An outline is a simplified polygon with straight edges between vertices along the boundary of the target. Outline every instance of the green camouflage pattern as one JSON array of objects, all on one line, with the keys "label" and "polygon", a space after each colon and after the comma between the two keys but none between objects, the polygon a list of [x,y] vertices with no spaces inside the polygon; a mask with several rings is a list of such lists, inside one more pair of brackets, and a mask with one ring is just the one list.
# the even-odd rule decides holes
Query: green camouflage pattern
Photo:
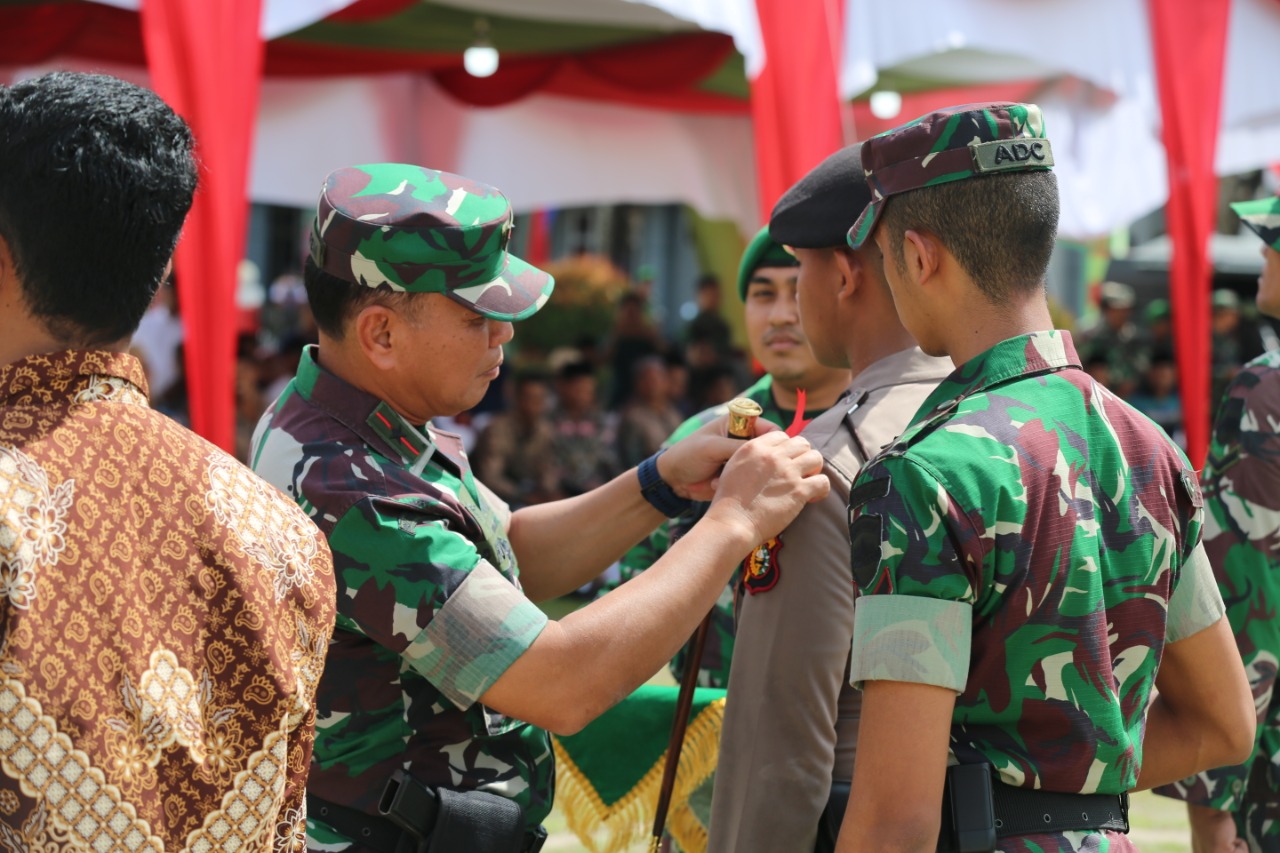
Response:
[{"label": "green camouflage pattern", "polygon": [[[702,657],[699,663],[698,687],[727,688],[735,634],[735,596],[741,583],[742,569],[741,564],[735,571],[712,609],[712,618]],[[655,532],[628,551],[620,561],[620,583],[637,576],[656,562],[667,551],[674,539],[686,533],[705,511],[707,504],[696,504],[691,510],[660,525]],[[751,399],[762,407],[764,418],[785,427],[781,421],[786,415],[778,408],[772,393],[772,376],[766,375],[737,396]],[[705,410],[689,418],[665,441],[664,446],[670,446],[715,419],[727,414],[727,403]],[[686,668],[687,649],[682,648],[670,664],[670,670],[677,681],[682,678]],[[612,585],[599,594],[608,592]]]},{"label": "green camouflage pattern", "polygon": [[888,197],[929,186],[1007,171],[1047,170],[1053,167],[1052,153],[1040,108],[1036,104],[996,103],[955,106],[936,111],[866,140],[862,145],[861,160],[873,198],[848,232],[848,244],[856,250],[870,237]]},{"label": "green camouflage pattern", "polygon": [[[338,618],[317,694],[316,742],[307,789],[315,796],[374,814],[382,789],[393,770],[404,768],[426,785],[461,790],[481,789],[513,799],[523,807],[529,828],[537,826],[549,811],[553,793],[553,758],[547,734],[532,725],[500,715],[477,700],[537,638],[547,619],[520,591],[517,568],[505,531],[505,507],[474,479],[457,437],[431,429],[418,430],[377,399],[319,367],[313,346],[305,351],[295,379],[259,423],[252,446],[253,470],[297,501],[326,535],[336,558]],[[342,837],[311,816],[308,832],[313,849],[333,849]]]},{"label": "green camouflage pattern", "polygon": [[478,313],[498,320],[515,321],[530,317],[548,300],[555,285],[551,276],[506,252],[514,223],[510,203],[498,189],[464,177],[413,165],[385,163],[342,168],[331,173],[324,182],[311,235],[311,256],[322,270],[345,281],[368,287],[385,287],[402,292],[443,294]]},{"label": "green camouflage pattern", "polygon": [[1241,219],[1243,223],[1256,233],[1272,249],[1280,251],[1280,196],[1231,204],[1232,208]]},{"label": "green camouflage pattern", "polygon": [[[1177,603],[1189,593],[1177,586],[1188,561],[1200,560],[1201,500],[1192,469],[1159,427],[1084,374],[1069,334],[1050,330],[1004,341],[956,369],[927,399],[904,434],[863,469],[850,492],[851,564],[859,592],[850,672],[855,683],[871,678],[948,686],[958,692],[951,733],[950,758],[963,764],[989,762],[1007,784],[1071,793],[1120,793],[1133,787],[1140,767],[1146,710],[1163,646],[1218,620],[1222,611]],[[1135,850],[1124,834],[1075,831],[1002,838],[1001,851]],[[1180,615],[1176,630],[1166,622],[1172,599]]]},{"label": "green camouflage pattern", "polygon": [[798,259],[770,237],[767,224],[753,238],[745,249],[738,270],[737,289],[741,300],[745,302],[749,284],[753,273],[758,269],[764,267],[797,267],[799,263]]},{"label": "green camouflage pattern", "polygon": [[1204,541],[1250,683],[1257,711],[1257,730],[1253,753],[1243,765],[1214,769],[1155,791],[1161,794],[1234,813],[1240,837],[1249,841],[1251,851],[1280,852],[1280,691],[1276,691],[1280,654],[1280,621],[1276,613],[1280,597],[1280,413],[1280,353],[1271,352],[1249,362],[1229,385],[1217,416],[1203,483],[1206,505]]}]

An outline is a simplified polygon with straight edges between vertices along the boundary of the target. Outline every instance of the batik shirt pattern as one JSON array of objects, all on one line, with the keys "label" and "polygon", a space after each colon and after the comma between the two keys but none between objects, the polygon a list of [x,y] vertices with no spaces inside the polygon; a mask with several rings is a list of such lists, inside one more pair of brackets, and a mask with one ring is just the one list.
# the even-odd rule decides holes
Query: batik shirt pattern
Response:
[{"label": "batik shirt pattern", "polygon": [[[339,616],[319,689],[316,743],[308,790],[326,800],[374,814],[386,781],[401,767],[425,785],[461,790],[479,789],[511,798],[523,807],[529,827],[537,826],[549,811],[553,790],[553,761],[548,736],[540,728],[500,715],[477,700],[537,638],[548,620],[520,591],[514,557],[505,533],[507,506],[474,479],[457,436],[407,423],[385,403],[345,382],[316,363],[316,348],[307,348],[295,378],[260,423],[253,443],[253,468],[296,500],[327,536],[334,555]],[[341,850],[348,840],[313,818],[307,830],[313,847]]]},{"label": "batik shirt pattern", "polygon": [[[698,686],[721,688],[727,687],[735,635],[735,595],[741,583],[742,568],[739,564],[711,610],[711,622],[699,666]],[[689,530],[705,511],[707,504],[696,504],[693,509],[678,517],[662,523],[651,535],[626,553],[620,563],[622,582],[637,576],[664,555],[674,540]],[[784,427],[789,424],[781,423],[783,416],[772,395],[772,376],[767,374],[738,396],[752,400],[763,408],[762,417]],[[678,427],[663,444],[668,447],[710,422],[728,413],[727,403],[694,414]],[[681,648],[669,666],[676,680],[683,677],[687,649]]]},{"label": "batik shirt pattern", "polygon": [[[950,739],[951,758],[963,764],[989,762],[1006,784],[1071,793],[1120,793],[1134,787],[1140,766],[1146,709],[1163,647],[1217,622],[1223,611],[1200,544],[1201,500],[1192,469],[1159,427],[1084,374],[1067,333],[1041,332],[1004,341],[961,366],[926,401],[903,436],[863,470],[850,493],[852,565],[858,589],[850,680],[888,680],[945,686],[958,693]],[[1118,833],[1068,832],[1001,839],[1002,851],[1132,850],[1126,837]]]},{"label": "batik shirt pattern", "polygon": [[1247,364],[1230,385],[1218,411],[1208,462],[1202,479],[1206,504],[1204,542],[1250,682],[1258,715],[1255,748],[1246,764],[1207,771],[1156,792],[1235,813],[1240,837],[1248,839],[1253,850],[1280,851],[1280,711],[1280,693],[1276,691],[1280,652],[1280,618],[1276,617],[1280,594],[1280,353],[1267,353]]},{"label": "batik shirt pattern", "polygon": [[130,355],[96,351],[69,351],[25,358],[0,368],[0,844],[10,850],[299,851],[304,845],[305,780],[312,747],[315,694],[334,617],[332,564],[322,536],[296,506],[231,457],[148,407],[142,365]]}]

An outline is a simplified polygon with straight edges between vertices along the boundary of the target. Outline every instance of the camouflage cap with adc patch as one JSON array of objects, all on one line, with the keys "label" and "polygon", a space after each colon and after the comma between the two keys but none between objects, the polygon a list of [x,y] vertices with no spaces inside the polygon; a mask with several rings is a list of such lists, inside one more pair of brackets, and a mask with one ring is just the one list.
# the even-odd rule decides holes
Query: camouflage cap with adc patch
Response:
[{"label": "camouflage cap with adc patch", "polygon": [[1230,206],[1247,226],[1261,237],[1264,242],[1276,251],[1280,251],[1280,195],[1274,197],[1230,204]]},{"label": "camouflage cap with adc patch", "polygon": [[514,222],[510,204],[500,190],[464,177],[414,165],[382,163],[342,168],[331,173],[324,182],[311,235],[311,257],[322,270],[342,280],[368,287],[386,286],[397,291],[441,294],[493,320],[517,321],[531,316],[546,302],[555,286],[551,276],[506,252]]},{"label": "camouflage cap with adc patch", "polygon": [[924,187],[1009,171],[1046,170],[1053,167],[1053,158],[1040,108],[1034,104],[998,103],[961,105],[936,111],[864,141],[861,151],[861,161],[871,188],[872,200],[849,231],[847,239],[851,248],[859,248],[870,236],[888,197]]}]

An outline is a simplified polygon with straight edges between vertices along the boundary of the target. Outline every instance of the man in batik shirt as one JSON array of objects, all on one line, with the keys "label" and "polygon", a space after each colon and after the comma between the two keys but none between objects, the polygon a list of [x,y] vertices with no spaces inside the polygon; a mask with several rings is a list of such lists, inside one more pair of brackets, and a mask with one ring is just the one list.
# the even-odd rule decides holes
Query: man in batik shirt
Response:
[{"label": "man in batik shirt", "polygon": [[197,181],[191,133],[155,94],[110,77],[57,73],[0,89],[0,843],[10,850],[295,851],[304,847],[305,775],[313,741],[314,698],[335,613],[332,565],[324,539],[299,509],[230,456],[148,407],[143,365],[124,351],[166,270]]},{"label": "man in batik shirt", "polygon": [[[815,359],[800,324],[796,294],[798,261],[771,238],[767,227],[761,229],[747,246],[740,263],[736,290],[744,305],[744,322],[751,353],[767,372],[738,396],[760,404],[763,418],[785,428],[793,424],[801,390],[805,390],[804,420],[811,420],[822,414],[847,389],[849,371],[825,366]],[[777,582],[777,543],[764,543],[743,561],[752,583],[744,587],[742,567],[736,571],[717,601],[699,667],[698,684],[707,687],[727,687],[735,637],[734,610],[737,597],[764,589]],[[646,540],[629,551],[621,563],[621,579],[625,581],[643,572],[667,551],[672,540],[683,534],[698,518],[702,507],[695,506],[690,512],[663,525]],[[671,446],[728,411],[726,403],[691,416],[666,439],[665,446]],[[683,648],[672,662],[671,671],[678,680],[683,676],[686,652]]]},{"label": "man in batik shirt", "polygon": [[[1233,379],[1218,412],[1209,459],[1202,479],[1206,501],[1205,548],[1214,570],[1254,697],[1257,714],[1257,732],[1253,751],[1247,763],[1209,771],[1160,789],[1158,793],[1187,800],[1196,851],[1230,850],[1232,842],[1265,853],[1280,852],[1280,691],[1276,691],[1280,654],[1280,621],[1275,613],[1280,591],[1280,353],[1269,352],[1248,363]],[[1280,196],[1232,205],[1244,223],[1263,239],[1264,267],[1255,301],[1261,314],[1280,318]]]},{"label": "man in batik shirt", "polygon": [[1053,330],[1043,286],[1059,208],[1051,152],[1038,106],[1006,103],[956,107],[936,112],[864,142],[863,161],[874,198],[850,232],[850,246],[877,246],[900,318],[926,353],[949,356],[957,368],[926,400],[904,434],[863,469],[850,492],[851,564],[858,591],[849,679],[865,689],[852,790],[838,850],[934,850],[951,819],[983,821],[978,808],[943,809],[948,764],[973,765],[976,776],[956,789],[963,805],[978,785],[992,787],[996,849],[1009,853],[1134,850],[1127,836],[1127,793],[1246,756],[1253,734],[1252,702],[1200,539],[1202,508],[1194,472],[1160,428],[1087,377],[1068,334]]},{"label": "man in batik shirt", "polygon": [[[457,175],[399,163],[338,169],[325,180],[304,275],[321,342],[305,351],[297,376],[260,423],[254,444],[253,467],[300,502],[330,539],[338,582],[338,621],[319,691],[315,759],[309,781],[309,841],[317,850],[387,850],[425,834],[445,849],[482,850],[480,835],[499,820],[510,821],[525,850],[537,847],[553,793],[552,753],[547,732],[572,733],[650,678],[694,628],[742,557],[827,489],[820,458],[804,441],[773,432],[745,443],[728,439],[721,422],[583,496],[511,510],[473,475],[458,438],[430,425],[434,416],[452,416],[475,405],[498,373],[514,322],[534,314],[552,293],[551,277],[506,252],[513,220],[509,203],[498,190]],[[586,583],[666,517],[683,511],[688,497],[711,498],[710,481],[724,465],[707,517],[645,578],[552,623],[531,601],[561,595]],[[378,810],[389,781],[396,791],[425,785],[440,804],[466,802],[480,819],[455,823],[415,814],[405,835]],[[467,826],[447,847],[437,835]]]}]

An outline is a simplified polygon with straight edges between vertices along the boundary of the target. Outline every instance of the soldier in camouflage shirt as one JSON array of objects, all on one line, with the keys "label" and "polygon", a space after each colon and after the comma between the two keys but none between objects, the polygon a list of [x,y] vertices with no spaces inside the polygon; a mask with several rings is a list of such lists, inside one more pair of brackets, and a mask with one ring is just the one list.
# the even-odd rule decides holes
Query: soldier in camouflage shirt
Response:
[{"label": "soldier in camouflage shirt", "polygon": [[[552,752],[545,730],[571,734],[652,675],[696,624],[745,552],[790,520],[806,500],[826,492],[818,456],[802,441],[775,433],[744,444],[724,437],[721,423],[581,497],[511,511],[473,476],[458,438],[434,428],[429,420],[475,406],[498,373],[513,322],[533,314],[553,291],[551,277],[506,253],[513,218],[507,200],[495,189],[459,176],[410,165],[378,164],[337,170],[324,183],[305,273],[308,298],[320,330],[319,348],[307,348],[295,378],[257,427],[252,460],[255,470],[297,500],[330,540],[337,583],[338,621],[317,696],[317,736],[309,782],[308,844],[315,850],[390,850],[406,839],[378,813],[379,799],[393,773],[401,769],[448,801],[457,792],[484,792],[519,804],[527,849],[535,849],[553,794]],[[692,498],[711,499],[710,481],[724,465],[707,518],[645,579],[554,624],[530,601],[575,590]],[[490,850],[474,832],[460,844],[469,850]]]},{"label": "soldier in camouflage shirt", "polygon": [[[796,298],[797,260],[769,237],[767,226],[759,231],[745,251],[739,267],[738,293],[744,304],[745,324],[752,354],[768,372],[738,396],[752,400],[762,407],[762,417],[785,428],[792,423],[796,414],[799,389],[806,393],[804,420],[812,420],[832,405],[848,384],[849,371],[824,366],[815,360],[799,323]],[[734,619],[735,599],[744,593],[741,567],[735,572],[712,610],[712,622],[699,666],[698,684],[707,687],[727,687],[735,633]],[[659,527],[649,538],[629,551],[621,562],[621,578],[625,581],[643,572],[667,551],[671,542],[697,521],[703,508],[699,507]],[[668,447],[728,412],[724,403],[694,415],[677,428],[665,442]],[[682,649],[670,666],[675,678],[682,678],[687,651]],[[772,552],[768,546],[756,550],[748,559],[759,565],[770,560]]]},{"label": "soldier in camouflage shirt", "polygon": [[850,491],[851,564],[858,591],[849,678],[865,690],[852,792],[838,850],[934,850],[942,823],[943,785],[948,763],[990,765],[999,851],[1129,851],[1124,793],[1241,756],[1252,739],[1252,715],[1246,683],[1200,541],[1201,501],[1193,470],[1161,429],[1085,375],[1068,333],[1053,331],[1042,284],[1059,213],[1051,150],[1035,105],[995,104],[956,107],[931,114],[864,143],[862,158],[875,199],[849,233],[851,246],[878,246],[899,315],[926,353],[950,356],[957,368],[923,404],[905,433],[862,470]]},{"label": "soldier in camouflage shirt", "polygon": [[[1276,691],[1280,656],[1280,624],[1274,611],[1280,598],[1280,388],[1280,353],[1269,352],[1249,362],[1230,384],[1218,412],[1208,463],[1202,478],[1207,509],[1204,539],[1252,690],[1257,714],[1257,734],[1252,754],[1246,763],[1208,771],[1156,791],[1188,802],[1195,849],[1212,850],[1246,849],[1268,853],[1280,851],[1280,694]],[[1280,318],[1280,196],[1232,205],[1244,223],[1262,237],[1265,264],[1256,300],[1260,313]]]}]

